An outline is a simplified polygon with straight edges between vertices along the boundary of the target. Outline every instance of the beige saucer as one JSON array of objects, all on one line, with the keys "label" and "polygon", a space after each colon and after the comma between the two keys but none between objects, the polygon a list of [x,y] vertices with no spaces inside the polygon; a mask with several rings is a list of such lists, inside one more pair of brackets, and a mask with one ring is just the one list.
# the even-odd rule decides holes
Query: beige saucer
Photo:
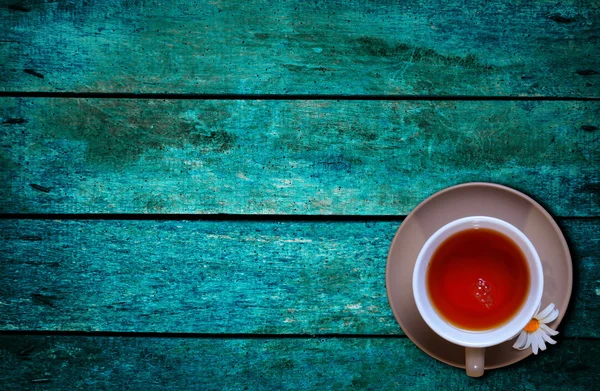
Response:
[{"label": "beige saucer", "polygon": [[[450,365],[465,368],[465,357],[464,348],[446,341],[433,332],[422,319],[417,309],[412,292],[412,275],[417,256],[428,237],[445,224],[456,219],[472,215],[482,215],[494,217],[507,221],[522,231],[531,241],[537,250],[542,261],[544,273],[544,293],[542,299],[542,308],[553,302],[560,311],[558,319],[549,325],[555,329],[562,319],[567,309],[572,289],[572,265],[568,246],[562,233],[552,217],[536,202],[524,194],[504,186],[488,183],[468,183],[445,189],[431,196],[420,204],[408,215],[395,235],[388,254],[386,273],[386,286],[389,302],[394,315],[404,332],[418,347],[431,356]],[[493,369],[510,365],[523,359],[531,354],[531,349],[519,351],[512,348],[513,341],[508,341],[500,345],[486,349],[486,369]]]}]

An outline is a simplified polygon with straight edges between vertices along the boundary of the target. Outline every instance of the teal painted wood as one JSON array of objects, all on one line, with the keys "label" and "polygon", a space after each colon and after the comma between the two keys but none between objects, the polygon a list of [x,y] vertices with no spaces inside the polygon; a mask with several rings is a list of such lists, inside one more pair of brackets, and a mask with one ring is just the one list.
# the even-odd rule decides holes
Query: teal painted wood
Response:
[{"label": "teal painted wood", "polygon": [[[285,334],[403,334],[389,308],[384,282],[387,251],[400,221],[382,222],[140,221],[71,221],[1,220],[0,225],[1,236],[0,291],[0,330],[25,330],[232,333]],[[598,244],[600,220],[562,221],[566,236],[571,240],[576,280],[569,313],[560,330],[563,336],[600,337],[598,328],[589,326],[600,323],[598,293],[600,274]]]},{"label": "teal painted wood", "polygon": [[596,216],[600,214],[600,137],[600,102],[417,101],[220,101],[99,99],[28,99],[6,98],[0,100],[0,147],[3,184],[0,188],[0,212],[18,213],[190,213],[406,215],[427,196],[448,186],[469,181],[489,181],[508,185],[533,196],[555,214],[565,216]]},{"label": "teal painted wood", "polygon": [[46,337],[40,336],[0,336],[0,371],[6,389],[39,389],[50,390],[79,389],[169,390],[184,389],[213,390],[276,390],[405,389],[416,390],[467,389],[473,387],[482,390],[506,390],[515,389],[538,390],[588,390],[594,387],[600,368],[600,341],[564,340],[539,355],[507,368],[489,371],[480,379],[466,377],[464,370],[440,363],[422,352],[406,338],[392,339],[227,339]]},{"label": "teal painted wood", "polygon": [[373,94],[600,96],[600,51],[598,43],[600,14],[598,3],[593,0],[540,1],[513,3],[500,0],[474,2],[416,0],[397,2],[365,1],[292,1],[275,3],[266,0],[215,2],[208,0],[144,1],[96,0],[83,3],[74,0],[57,2],[30,2],[18,7],[0,7],[2,38],[0,45],[0,89],[7,91],[68,91],[265,94]]}]

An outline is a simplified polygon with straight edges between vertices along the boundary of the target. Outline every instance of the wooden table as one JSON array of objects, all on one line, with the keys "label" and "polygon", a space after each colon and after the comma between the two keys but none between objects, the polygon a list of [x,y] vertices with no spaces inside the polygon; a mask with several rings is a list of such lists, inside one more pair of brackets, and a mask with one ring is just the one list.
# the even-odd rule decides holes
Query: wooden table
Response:
[{"label": "wooden table", "polygon": [[[0,258],[0,388],[5,389],[397,389],[455,389],[475,386],[484,389],[588,389],[598,382],[600,346],[600,130],[600,10],[596,1],[481,2],[445,1],[237,1],[54,1],[13,0],[0,5]],[[422,199],[445,187],[467,181],[491,181],[517,188],[543,204],[556,218],[570,243],[575,273],[574,293],[556,346],[538,356],[474,379],[427,356],[403,335],[388,306],[384,279],[387,250],[401,221]]]}]

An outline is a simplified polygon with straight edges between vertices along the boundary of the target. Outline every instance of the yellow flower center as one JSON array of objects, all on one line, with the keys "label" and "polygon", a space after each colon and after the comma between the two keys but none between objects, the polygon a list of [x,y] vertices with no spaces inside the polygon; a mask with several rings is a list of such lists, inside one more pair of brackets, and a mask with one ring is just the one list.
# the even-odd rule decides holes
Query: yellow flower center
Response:
[{"label": "yellow flower center", "polygon": [[539,321],[536,319],[534,318],[529,321],[529,323],[525,326],[524,330],[527,332],[531,333],[535,331],[539,328]]}]

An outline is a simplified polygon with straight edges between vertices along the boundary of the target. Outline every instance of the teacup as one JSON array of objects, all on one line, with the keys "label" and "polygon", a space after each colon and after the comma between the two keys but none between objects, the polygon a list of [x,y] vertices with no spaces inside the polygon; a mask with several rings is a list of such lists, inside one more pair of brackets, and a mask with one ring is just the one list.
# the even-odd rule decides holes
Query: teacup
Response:
[{"label": "teacup", "polygon": [[[452,221],[435,232],[426,242],[418,255],[413,274],[413,291],[415,302],[420,314],[429,327],[437,334],[450,342],[465,347],[465,364],[467,375],[477,377],[483,375],[485,363],[485,348],[497,345],[514,338],[527,324],[535,314],[540,305],[543,291],[543,273],[541,261],[532,243],[520,230],[507,222],[496,218],[484,216],[471,216]],[[520,252],[529,273],[529,284],[522,289],[523,295],[520,307],[516,307],[515,311],[500,324],[489,329],[471,330],[451,322],[436,306],[432,300],[431,290],[428,286],[428,271],[434,258],[440,257],[436,251],[444,247],[459,234],[469,232],[473,229],[481,229],[480,233],[487,232],[497,234],[511,242]],[[484,280],[473,281],[473,294],[475,298],[468,297],[464,300],[479,300],[487,309],[480,311],[494,311],[493,297],[494,290],[486,286]],[[453,273],[463,274],[463,269],[456,268]],[[482,285],[486,290],[482,291]],[[488,314],[492,312],[481,312]]]}]

